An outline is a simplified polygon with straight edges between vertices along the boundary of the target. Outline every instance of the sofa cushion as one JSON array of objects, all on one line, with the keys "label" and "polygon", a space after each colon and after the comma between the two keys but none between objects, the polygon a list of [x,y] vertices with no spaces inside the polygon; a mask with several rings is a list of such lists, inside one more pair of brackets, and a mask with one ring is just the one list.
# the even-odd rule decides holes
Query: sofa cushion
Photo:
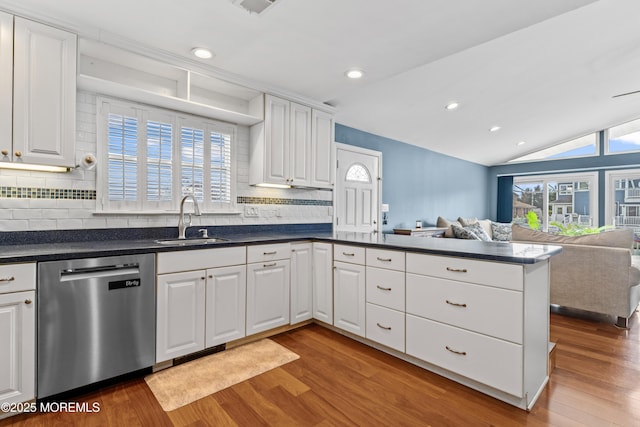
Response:
[{"label": "sofa cushion", "polygon": [[497,241],[512,241],[512,223],[503,223],[491,222],[490,226],[492,230],[492,240]]},{"label": "sofa cushion", "polygon": [[475,217],[463,218],[465,217],[458,217],[457,221],[464,227],[467,226],[478,223],[478,219]]},{"label": "sofa cushion", "polygon": [[617,229],[600,233],[575,236],[567,236],[547,233],[516,225],[512,226],[512,241],[518,241],[535,242],[555,244],[569,244],[595,246],[601,246],[631,249],[633,242],[634,234],[632,229],[628,228]]},{"label": "sofa cushion", "polygon": [[458,226],[462,226],[461,225],[458,221],[450,221],[444,218],[439,216],[437,220],[436,227],[441,228],[447,228],[444,233],[445,238],[446,237],[451,238],[455,237],[454,233],[451,226],[454,224]]}]

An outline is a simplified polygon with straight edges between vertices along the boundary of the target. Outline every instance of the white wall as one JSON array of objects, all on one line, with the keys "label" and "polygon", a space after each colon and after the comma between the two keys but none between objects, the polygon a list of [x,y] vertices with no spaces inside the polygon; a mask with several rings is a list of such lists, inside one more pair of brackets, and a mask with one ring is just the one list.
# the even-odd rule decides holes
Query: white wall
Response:
[{"label": "white wall", "polygon": [[[139,215],[95,214],[96,200],[82,200],[38,198],[36,189],[61,189],[96,190],[96,173],[104,173],[98,167],[91,171],[79,169],[68,173],[51,173],[5,170],[0,168],[0,190],[9,191],[22,188],[23,198],[7,197],[0,192],[0,231],[54,230],[100,228],[154,227],[177,226],[178,214],[164,215]],[[331,201],[332,191],[300,189],[283,190],[253,187],[248,185],[249,161],[249,127],[239,125],[237,135],[237,196],[267,198],[249,206],[258,208],[259,218],[245,217],[244,211],[246,204],[238,203],[237,208],[244,213],[237,215],[204,215],[194,218],[193,225],[285,224],[290,223],[324,223],[332,221],[331,206],[306,205],[296,204],[295,200]],[[87,153],[96,153],[96,94],[78,91],[77,108],[76,156],[80,158]]]}]

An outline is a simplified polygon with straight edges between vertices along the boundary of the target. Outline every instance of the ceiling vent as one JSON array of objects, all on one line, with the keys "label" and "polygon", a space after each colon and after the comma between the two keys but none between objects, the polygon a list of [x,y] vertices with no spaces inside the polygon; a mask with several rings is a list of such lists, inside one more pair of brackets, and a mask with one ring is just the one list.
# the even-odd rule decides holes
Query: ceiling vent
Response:
[{"label": "ceiling vent", "polygon": [[275,3],[278,0],[233,0],[233,3],[243,8],[251,13],[260,14]]}]

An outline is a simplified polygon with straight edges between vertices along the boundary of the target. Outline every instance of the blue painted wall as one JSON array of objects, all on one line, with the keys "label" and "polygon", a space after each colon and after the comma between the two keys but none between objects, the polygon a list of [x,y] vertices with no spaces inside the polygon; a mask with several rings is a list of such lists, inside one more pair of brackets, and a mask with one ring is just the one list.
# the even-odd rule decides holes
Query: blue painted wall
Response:
[{"label": "blue painted wall", "polygon": [[383,226],[383,231],[390,231],[394,228],[414,228],[416,220],[422,220],[424,226],[434,226],[439,215],[453,220],[460,216],[469,217],[487,218],[492,209],[495,211],[495,200],[492,205],[487,195],[491,181],[488,167],[438,153],[412,145],[365,132],[336,123],[335,130],[335,141],[382,152],[383,177],[382,190],[382,202],[390,205],[388,216],[388,224]]},{"label": "blue painted wall", "polygon": [[598,156],[571,159],[555,160],[521,163],[496,166],[489,168],[490,180],[488,197],[490,201],[490,208],[489,217],[495,217],[497,210],[497,176],[515,176],[527,174],[535,174],[539,175],[591,171],[598,171],[598,187],[599,225],[604,225],[605,217],[605,192],[606,188],[605,171],[620,169],[633,169],[640,168],[640,153],[632,153],[609,155],[604,155],[604,132],[600,132],[600,151]]}]

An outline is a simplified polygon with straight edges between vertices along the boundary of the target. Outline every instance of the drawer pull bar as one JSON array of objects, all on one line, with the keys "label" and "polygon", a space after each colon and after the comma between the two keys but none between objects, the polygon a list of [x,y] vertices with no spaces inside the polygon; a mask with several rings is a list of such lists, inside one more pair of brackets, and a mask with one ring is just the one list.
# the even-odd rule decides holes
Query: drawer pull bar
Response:
[{"label": "drawer pull bar", "polygon": [[355,256],[355,253],[351,253],[343,252],[341,253],[345,256]]},{"label": "drawer pull bar", "polygon": [[12,277],[0,278],[0,282],[10,282],[15,281],[15,277],[14,276],[10,276]]},{"label": "drawer pull bar", "polygon": [[390,258],[383,258],[377,257],[377,260],[383,262],[390,262],[393,260]]},{"label": "drawer pull bar", "polygon": [[263,252],[263,255],[273,255],[277,254],[277,251],[273,251],[269,252]]},{"label": "drawer pull bar", "polygon": [[446,350],[455,354],[465,356],[467,355],[467,353],[463,351],[458,351],[453,349],[448,346],[445,346]]},{"label": "drawer pull bar", "polygon": [[385,326],[384,326],[379,323],[376,323],[377,326],[382,329],[386,330],[390,330],[393,328]]},{"label": "drawer pull bar", "polygon": [[263,267],[272,267],[277,265],[277,263],[275,262],[267,264],[263,264]]},{"label": "drawer pull bar", "polygon": [[446,270],[452,272],[467,273],[467,269],[460,269],[448,267],[447,266]]},{"label": "drawer pull bar", "polygon": [[448,300],[445,300],[447,304],[454,306],[461,307],[467,307],[467,304],[465,303],[455,303]]},{"label": "drawer pull bar", "polygon": [[377,285],[377,288],[384,291],[391,291],[392,289],[393,288],[389,288],[383,287],[379,285]]}]

